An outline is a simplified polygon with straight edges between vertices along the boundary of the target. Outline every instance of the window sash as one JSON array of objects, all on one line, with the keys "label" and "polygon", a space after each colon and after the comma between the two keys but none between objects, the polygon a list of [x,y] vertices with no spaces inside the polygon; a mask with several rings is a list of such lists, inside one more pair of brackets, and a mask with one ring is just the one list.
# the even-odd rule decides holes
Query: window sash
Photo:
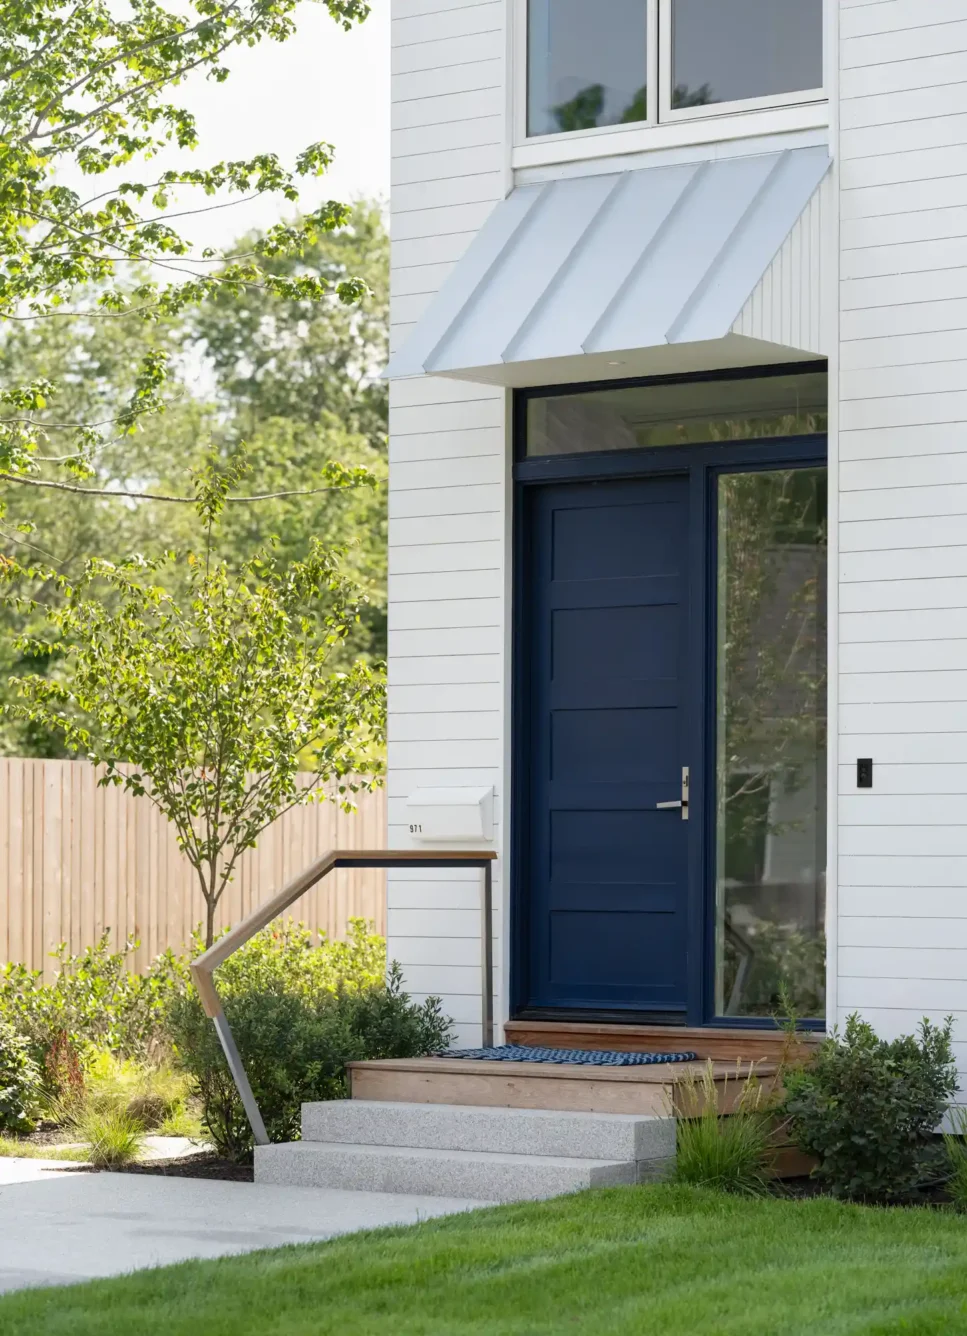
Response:
[{"label": "window sash", "polygon": [[[819,88],[711,104],[692,108],[672,109],[671,102],[673,82],[672,0],[647,0],[647,77],[649,93],[647,119],[618,126],[602,126],[581,130],[539,135],[527,135],[529,63],[528,34],[528,16],[530,0],[519,0],[516,8],[515,49],[519,53],[516,86],[515,142],[519,144],[535,144],[587,138],[610,133],[694,121],[709,121],[738,114],[815,104],[827,100],[826,84]],[[824,67],[826,58],[824,33]]]}]

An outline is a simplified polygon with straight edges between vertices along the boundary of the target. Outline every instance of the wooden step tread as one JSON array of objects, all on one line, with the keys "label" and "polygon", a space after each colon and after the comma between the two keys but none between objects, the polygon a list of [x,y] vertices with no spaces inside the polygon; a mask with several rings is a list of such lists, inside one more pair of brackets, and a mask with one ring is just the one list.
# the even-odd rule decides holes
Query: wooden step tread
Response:
[{"label": "wooden step tread", "polygon": [[[418,1073],[440,1076],[482,1076],[503,1079],[521,1078],[626,1083],[667,1086],[701,1076],[706,1068],[706,1060],[623,1067],[603,1065],[501,1061],[430,1057],[410,1059],[388,1059],[348,1063],[351,1072]],[[713,1073],[716,1080],[743,1078],[753,1072],[760,1076],[774,1075],[779,1068],[775,1061],[741,1062],[733,1061],[713,1061]]]},{"label": "wooden step tread", "polygon": [[[504,1025],[505,1041],[509,1044],[550,1047],[649,1052],[695,1051],[701,1059],[713,1058],[727,1061],[769,1059],[778,1060],[789,1045],[785,1033],[772,1029],[748,1029],[740,1027],[685,1027],[569,1021],[535,1021],[511,1020]],[[796,1047],[803,1051],[814,1049],[823,1037],[819,1034],[805,1033],[798,1035]]]}]

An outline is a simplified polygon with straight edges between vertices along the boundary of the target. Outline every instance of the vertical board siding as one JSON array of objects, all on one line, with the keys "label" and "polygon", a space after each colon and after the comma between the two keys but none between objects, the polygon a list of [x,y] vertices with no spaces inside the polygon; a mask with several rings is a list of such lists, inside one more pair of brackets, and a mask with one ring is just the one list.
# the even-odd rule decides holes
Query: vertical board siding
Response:
[{"label": "vertical board siding", "polygon": [[[109,929],[113,944],[132,936],[140,940],[132,965],[141,970],[164,948],[183,949],[203,916],[203,903],[192,869],[178,849],[171,826],[147,799],[138,799],[114,787],[97,787],[99,772],[85,762],[0,758],[0,962],[13,961],[51,972],[51,953],[64,941],[72,953],[81,952]],[[218,914],[219,929],[238,921],[326,850],[334,847],[378,849],[386,846],[386,797],[383,790],[357,796],[357,812],[348,815],[332,802],[291,810],[264,833],[255,849],[244,853],[236,878],[225,893]],[[333,937],[343,937],[349,917],[364,917],[385,933],[384,873],[370,870],[339,870],[305,896],[293,909],[294,916]]]},{"label": "vertical board siding", "polygon": [[[505,393],[449,380],[423,378],[390,384],[389,662],[389,840],[392,848],[411,845],[404,800],[417,788],[492,784],[502,793],[505,506]],[[392,216],[391,317],[393,347],[397,348],[504,193],[505,6],[495,0],[393,0]],[[388,873],[388,950],[403,966],[407,987],[416,998],[439,994],[463,1044],[480,1043],[480,873],[410,871]],[[495,874],[495,906],[500,904],[500,867]],[[500,909],[495,914],[495,937],[499,937]]]},{"label": "vertical board siding", "polygon": [[736,334],[816,354],[828,354],[830,285],[826,280],[823,252],[828,232],[827,222],[829,211],[836,207],[831,175],[827,175],[750,297],[731,330]]},{"label": "vertical board siding", "polygon": [[[886,1035],[911,1030],[922,1015],[957,1014],[960,1067],[967,1066],[967,709],[967,390],[963,362],[967,344],[967,32],[960,0],[891,0],[863,5],[841,0],[840,309],[840,631],[838,1020],[859,1009]],[[874,789],[857,791],[854,764],[859,756],[874,757]]]}]

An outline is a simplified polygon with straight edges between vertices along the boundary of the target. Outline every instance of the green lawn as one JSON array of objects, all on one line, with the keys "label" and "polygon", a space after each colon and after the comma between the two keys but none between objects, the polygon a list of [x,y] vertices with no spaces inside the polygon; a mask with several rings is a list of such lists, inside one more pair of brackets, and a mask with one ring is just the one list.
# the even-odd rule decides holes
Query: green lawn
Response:
[{"label": "green lawn", "polygon": [[195,1263],[72,1288],[19,1293],[0,1299],[0,1330],[6,1336],[339,1336],[444,1336],[579,1332],[593,1336],[646,1336],[651,1333],[727,1336],[863,1333],[967,1333],[967,1220],[945,1212],[859,1208],[826,1201],[736,1200],[682,1188],[606,1190],[537,1204],[500,1208],[424,1224],[214,1262]]},{"label": "green lawn", "polygon": [[9,1157],[84,1162],[89,1159],[89,1148],[85,1146],[71,1145],[67,1146],[54,1144],[42,1145],[0,1135],[0,1157],[9,1158]]}]

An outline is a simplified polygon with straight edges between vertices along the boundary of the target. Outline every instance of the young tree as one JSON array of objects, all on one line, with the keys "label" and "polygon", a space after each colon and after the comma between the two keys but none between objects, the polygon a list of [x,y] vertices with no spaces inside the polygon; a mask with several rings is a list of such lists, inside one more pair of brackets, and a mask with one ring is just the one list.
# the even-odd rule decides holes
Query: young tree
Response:
[{"label": "young tree", "polygon": [[[205,941],[212,944],[217,906],[242,854],[277,817],[294,806],[336,795],[348,806],[350,793],[377,783],[384,739],[384,685],[381,671],[361,662],[334,673],[329,661],[357,621],[363,599],[357,587],[339,572],[339,551],[315,541],[306,557],[285,566],[269,550],[247,558],[235,571],[214,552],[213,530],[240,469],[210,470],[196,480],[205,536],[203,554],[111,563],[92,558],[76,583],[49,571],[23,572],[9,561],[3,571],[9,584],[29,577],[58,591],[55,601],[13,594],[21,615],[42,616],[47,634],[19,637],[18,648],[25,653],[60,656],[61,673],[55,680],[35,673],[15,679],[16,699],[4,708],[11,714],[61,734],[69,748],[106,767],[104,780],[152,801],[174,825],[179,845],[194,869],[205,906]],[[157,577],[174,565],[181,565],[177,596],[163,589]],[[299,778],[305,767],[315,776],[307,787]]]},{"label": "young tree", "polygon": [[[216,82],[225,81],[232,49],[292,37],[298,0],[97,0],[1,0],[0,19],[0,320],[12,322],[137,319],[151,321],[181,312],[204,297],[257,291],[298,300],[317,300],[334,290],[342,301],[353,304],[366,289],[358,277],[273,268],[266,261],[294,255],[347,220],[349,209],[331,200],[293,223],[278,223],[239,254],[196,253],[173,223],[191,209],[179,199],[188,191],[201,194],[205,208],[219,195],[241,198],[270,193],[296,203],[299,179],[322,174],[331,160],[331,145],[311,143],[288,169],[272,153],[196,168],[152,169],[152,158],[170,145],[189,151],[199,142],[192,115],[172,98],[187,76],[200,71]],[[59,387],[44,376],[0,386],[0,480],[37,485],[41,464],[88,478],[98,451],[165,406],[166,350],[161,346],[143,351],[129,398],[108,420],[71,418],[47,410]],[[320,0],[344,29],[368,16],[366,0]],[[130,281],[131,273],[150,263],[152,276]],[[98,291],[90,307],[83,303],[92,286]],[[68,184],[75,179],[90,183],[85,190]]]}]

